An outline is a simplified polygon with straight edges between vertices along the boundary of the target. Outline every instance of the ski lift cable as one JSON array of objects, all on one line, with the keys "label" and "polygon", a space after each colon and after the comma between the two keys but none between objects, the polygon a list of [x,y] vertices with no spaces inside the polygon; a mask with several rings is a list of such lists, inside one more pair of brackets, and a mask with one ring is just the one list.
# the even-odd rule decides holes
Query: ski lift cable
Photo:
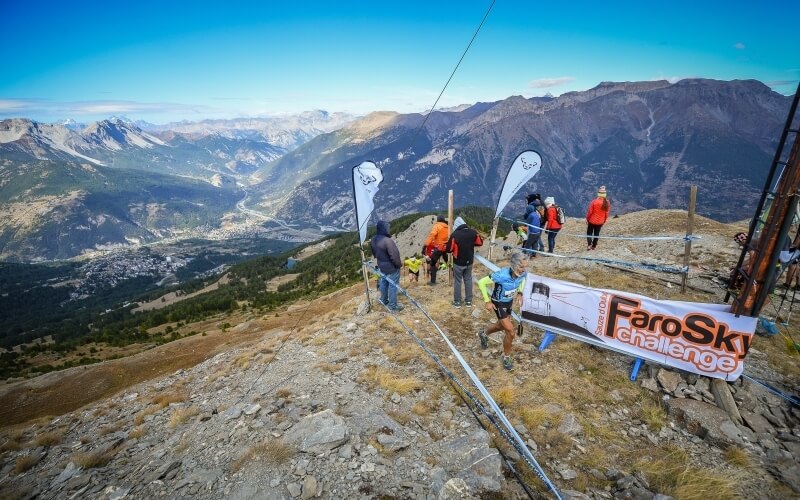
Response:
[{"label": "ski lift cable", "polygon": [[[491,396],[485,387],[458,350],[439,326],[422,306],[403,288],[397,283],[390,279],[369,261],[364,261],[363,265],[384,279],[400,293],[404,296],[424,315],[437,331],[462,367],[494,413],[498,420],[503,424],[504,430],[495,424],[503,437],[509,442],[536,474],[547,486],[559,500],[562,498],[556,488],[538,463],[513,426]],[[400,321],[396,314],[392,315]],[[420,339],[417,343],[423,342]]]},{"label": "ski lift cable", "polygon": [[[701,237],[696,235],[680,236],[652,236],[648,237],[628,236],[598,235],[591,238],[606,239],[631,240],[637,240],[644,241],[648,240],[661,241],[683,241],[683,242],[701,239]],[[534,227],[534,226],[525,222],[501,216],[500,218],[516,224],[523,225],[530,227]],[[560,235],[571,237],[587,238],[589,236],[585,234],[571,234],[558,231],[559,236]],[[543,228],[540,228],[542,232],[548,233],[555,232]]]},{"label": "ski lift cable", "polygon": [[410,143],[412,148],[418,135],[435,109],[439,101],[466,55],[481,29],[484,23],[488,17],[494,5],[496,0],[492,0],[492,1],[484,16],[464,51],[463,52],[459,60],[434,103],[420,125],[415,132]]}]

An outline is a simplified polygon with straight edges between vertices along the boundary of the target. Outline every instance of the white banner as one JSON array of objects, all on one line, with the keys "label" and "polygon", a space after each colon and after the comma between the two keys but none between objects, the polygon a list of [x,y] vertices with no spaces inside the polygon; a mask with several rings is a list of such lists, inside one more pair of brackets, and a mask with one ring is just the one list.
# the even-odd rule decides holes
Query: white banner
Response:
[{"label": "white banner", "polygon": [[367,224],[374,208],[373,198],[378,191],[378,187],[383,179],[382,170],[370,161],[365,161],[352,168],[352,177],[356,219],[357,226],[360,237],[360,242],[362,246],[366,238],[367,228]]},{"label": "white banner", "polygon": [[613,350],[701,375],[729,380],[736,380],[743,372],[743,363],[752,341],[757,318],[745,316],[737,317],[729,312],[730,305],[655,300],[636,294],[585,287],[528,273],[523,292],[522,318],[540,327]]},{"label": "white banner", "polygon": [[497,206],[495,218],[499,217],[506,205],[514,196],[518,190],[538,173],[542,164],[541,156],[537,152],[528,150],[519,154],[513,163],[506,175]]}]

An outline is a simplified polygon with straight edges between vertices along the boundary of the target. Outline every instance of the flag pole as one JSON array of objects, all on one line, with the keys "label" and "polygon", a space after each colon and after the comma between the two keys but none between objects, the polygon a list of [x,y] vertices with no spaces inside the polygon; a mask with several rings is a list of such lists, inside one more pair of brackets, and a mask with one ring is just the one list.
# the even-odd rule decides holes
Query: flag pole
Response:
[{"label": "flag pole", "polygon": [[495,243],[495,239],[499,221],[499,216],[493,219],[493,224],[490,236],[490,243],[488,253],[488,257],[490,261],[492,258],[494,245]]},{"label": "flag pole", "polygon": [[361,266],[365,284],[365,288],[367,304],[367,312],[371,312],[370,288],[369,283],[369,279],[365,263],[367,259],[362,245],[360,243],[359,248],[361,255],[362,261],[362,266]]}]

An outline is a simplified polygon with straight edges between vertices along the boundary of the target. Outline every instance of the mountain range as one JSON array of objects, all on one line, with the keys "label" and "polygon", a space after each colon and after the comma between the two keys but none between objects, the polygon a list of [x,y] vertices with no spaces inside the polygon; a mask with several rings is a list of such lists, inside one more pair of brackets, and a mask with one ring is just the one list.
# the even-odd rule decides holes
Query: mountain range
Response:
[{"label": "mountain range", "polygon": [[288,148],[268,141],[266,134],[291,148],[320,133],[339,126],[348,117],[318,112],[285,119],[257,119],[176,124],[173,130],[162,130],[153,125],[148,132],[130,120],[115,118],[84,125],[68,121],[57,124],[45,124],[26,119],[7,119],[0,122],[0,260],[35,260],[73,257],[87,250],[119,245],[147,243],[167,237],[198,236],[221,226],[224,217],[237,211],[237,203],[246,196],[240,185],[247,184],[250,175],[286,153]]},{"label": "mountain range", "polygon": [[[722,221],[749,218],[759,196],[792,99],[774,92],[761,82],[690,79],[672,83],[666,81],[603,83],[587,91],[532,98],[513,96],[503,100],[423,114],[376,112],[363,117],[317,111],[291,117],[201,121],[156,125],[116,118],[85,125],[69,122],[45,124],[26,119],[0,120],[0,260],[64,259],[94,248],[152,242],[166,237],[195,236],[248,217],[262,214],[304,226],[353,228],[350,170],[366,159],[383,167],[385,179],[375,199],[377,216],[390,219],[406,213],[445,209],[448,189],[454,191],[456,206],[472,205],[495,206],[506,172],[517,155],[526,148],[538,151],[544,160],[540,173],[522,190],[554,197],[571,218],[579,218],[599,185],[606,185],[615,214],[650,208],[686,208],[690,185],[699,185],[697,213]],[[508,216],[517,217],[524,204],[522,193],[505,209]]]},{"label": "mountain range", "polygon": [[[723,81],[692,79],[671,83],[664,81],[615,83],[607,82],[585,92],[572,92],[556,97],[511,97],[499,102],[479,103],[461,111],[418,114],[374,113],[335,132],[320,135],[257,172],[267,180],[251,188],[261,196],[261,206],[281,218],[353,227],[350,168],[368,159],[383,167],[385,179],[375,200],[377,216],[389,219],[406,212],[446,209],[448,190],[453,189],[456,205],[495,205],[506,172],[519,152],[533,148],[544,158],[541,172],[523,190],[553,196],[571,217],[580,218],[599,185],[606,185],[616,214],[650,208],[686,208],[691,184],[699,185],[698,213],[723,221],[740,220],[752,215],[789,109],[791,98],[777,93],[758,81]],[[522,193],[506,212],[512,217],[518,216],[524,203]],[[297,182],[293,192],[287,188]]]}]

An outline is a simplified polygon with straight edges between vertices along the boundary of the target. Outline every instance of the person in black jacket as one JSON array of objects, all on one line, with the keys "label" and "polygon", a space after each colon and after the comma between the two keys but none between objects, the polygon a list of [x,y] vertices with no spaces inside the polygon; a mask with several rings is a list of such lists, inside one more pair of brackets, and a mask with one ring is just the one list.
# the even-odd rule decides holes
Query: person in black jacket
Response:
[{"label": "person in black jacket", "polygon": [[453,254],[454,297],[453,306],[457,308],[461,307],[461,284],[464,280],[464,304],[468,307],[472,307],[472,294],[473,290],[472,269],[474,258],[474,247],[483,245],[482,239],[475,229],[470,228],[461,217],[457,217],[454,223],[455,229],[447,242],[445,251]]},{"label": "person in black jacket", "polygon": [[376,259],[378,268],[383,274],[379,281],[379,288],[381,296],[380,301],[391,310],[396,311],[401,311],[404,307],[397,303],[397,286],[400,280],[400,273],[402,266],[399,250],[395,242],[391,239],[390,226],[388,222],[380,220],[377,224],[377,234],[371,239],[371,246],[372,252]]}]

